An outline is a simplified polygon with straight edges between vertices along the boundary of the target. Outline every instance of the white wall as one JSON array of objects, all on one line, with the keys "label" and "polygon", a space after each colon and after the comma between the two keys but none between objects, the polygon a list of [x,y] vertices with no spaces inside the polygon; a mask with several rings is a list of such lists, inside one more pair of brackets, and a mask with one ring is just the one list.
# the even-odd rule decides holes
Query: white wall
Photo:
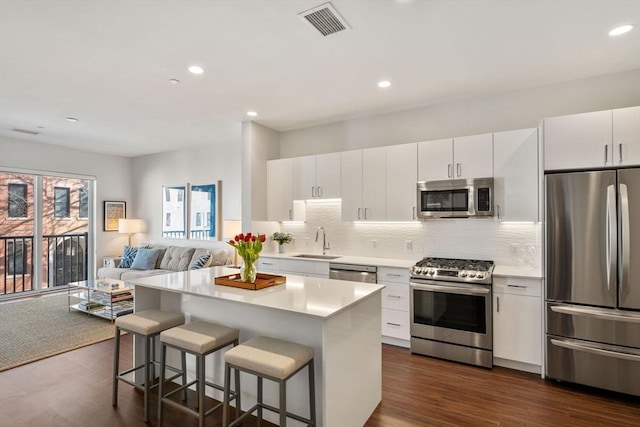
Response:
[{"label": "white wall", "polygon": [[83,175],[96,177],[97,184],[96,205],[96,248],[97,262],[101,263],[101,256],[121,254],[123,245],[127,244],[127,236],[113,232],[103,232],[103,201],[127,201],[127,216],[131,217],[133,205],[131,178],[131,158],[107,155],[47,144],[3,137],[0,137],[0,168],[10,168],[25,169],[43,172],[54,175],[58,173]]},{"label": "white wall", "polygon": [[561,115],[640,105],[640,69],[627,72],[520,91],[470,99],[402,112],[371,116],[281,133],[281,157],[292,157],[421,141],[518,129],[537,127],[541,119]]},{"label": "white wall", "polygon": [[135,205],[131,216],[145,220],[146,232],[135,237],[134,243],[153,243],[167,245],[209,247],[221,246],[221,242],[196,241],[184,239],[168,239],[162,237],[162,185],[215,183],[218,179],[222,181],[221,201],[223,219],[240,219],[242,214],[241,194],[242,196],[241,165],[242,149],[240,135],[240,124],[238,124],[238,139],[222,144],[215,144],[137,157],[132,160],[132,195]]}]

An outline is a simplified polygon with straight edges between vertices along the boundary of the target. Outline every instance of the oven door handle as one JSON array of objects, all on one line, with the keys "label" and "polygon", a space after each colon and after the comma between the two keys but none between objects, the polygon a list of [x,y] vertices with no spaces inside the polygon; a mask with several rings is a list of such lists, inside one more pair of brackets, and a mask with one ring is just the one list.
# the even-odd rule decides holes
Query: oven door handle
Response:
[{"label": "oven door handle", "polygon": [[466,295],[488,295],[491,291],[490,287],[467,286],[442,285],[438,284],[436,285],[429,284],[425,284],[421,283],[419,284],[412,282],[410,286],[417,290],[434,291],[443,292]]}]

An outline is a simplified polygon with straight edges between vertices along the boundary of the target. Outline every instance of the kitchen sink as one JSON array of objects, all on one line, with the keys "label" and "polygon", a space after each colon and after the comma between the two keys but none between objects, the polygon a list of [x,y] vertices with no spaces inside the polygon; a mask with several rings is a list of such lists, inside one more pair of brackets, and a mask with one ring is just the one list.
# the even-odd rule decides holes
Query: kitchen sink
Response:
[{"label": "kitchen sink", "polygon": [[300,255],[295,255],[292,257],[300,258],[317,259],[330,260],[335,259],[341,257],[339,256],[326,255],[318,254],[298,254]]}]

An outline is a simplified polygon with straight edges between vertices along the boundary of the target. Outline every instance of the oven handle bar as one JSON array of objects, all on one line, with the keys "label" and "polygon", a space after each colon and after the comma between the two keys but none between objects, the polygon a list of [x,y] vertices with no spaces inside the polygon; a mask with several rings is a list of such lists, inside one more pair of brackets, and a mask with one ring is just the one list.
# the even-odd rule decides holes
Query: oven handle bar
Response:
[{"label": "oven handle bar", "polygon": [[582,343],[578,344],[577,342],[565,340],[551,339],[551,343],[557,346],[593,354],[603,356],[613,357],[619,359],[628,360],[638,362],[640,362],[640,355],[626,353],[605,349]]},{"label": "oven handle bar", "polygon": [[467,286],[461,286],[438,284],[426,284],[413,282],[409,282],[412,288],[420,290],[433,291],[443,292],[466,295],[488,295],[491,291],[490,287]]}]

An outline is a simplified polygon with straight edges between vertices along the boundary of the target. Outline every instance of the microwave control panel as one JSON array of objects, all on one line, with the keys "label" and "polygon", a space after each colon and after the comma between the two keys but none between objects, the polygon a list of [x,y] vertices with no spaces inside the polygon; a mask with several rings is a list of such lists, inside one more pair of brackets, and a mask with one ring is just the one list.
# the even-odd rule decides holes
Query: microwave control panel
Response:
[{"label": "microwave control panel", "polygon": [[486,187],[477,189],[477,212],[487,212],[491,211],[491,201],[490,188]]}]

